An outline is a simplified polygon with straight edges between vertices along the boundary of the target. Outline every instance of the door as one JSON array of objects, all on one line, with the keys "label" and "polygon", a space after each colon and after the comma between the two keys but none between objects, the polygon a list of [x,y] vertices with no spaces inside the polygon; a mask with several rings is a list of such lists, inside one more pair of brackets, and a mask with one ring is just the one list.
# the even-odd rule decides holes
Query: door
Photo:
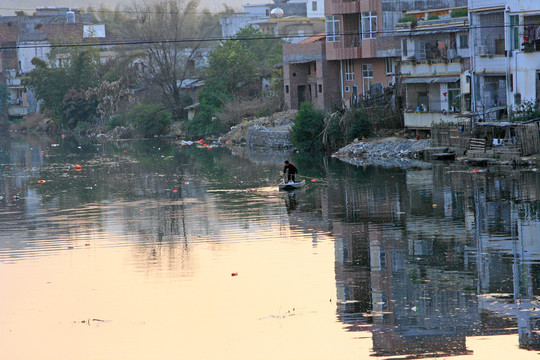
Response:
[{"label": "door", "polygon": [[299,106],[304,102],[306,102],[306,86],[304,85],[298,85],[298,106]]}]

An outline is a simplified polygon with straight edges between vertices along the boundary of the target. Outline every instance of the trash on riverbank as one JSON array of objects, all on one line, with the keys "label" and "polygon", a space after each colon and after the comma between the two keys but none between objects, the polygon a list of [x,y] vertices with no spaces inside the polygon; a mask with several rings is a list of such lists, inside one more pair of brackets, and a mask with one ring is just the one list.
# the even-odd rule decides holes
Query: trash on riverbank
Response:
[{"label": "trash on riverbank", "polygon": [[349,163],[356,165],[374,165],[386,167],[430,167],[429,163],[421,161],[421,154],[430,147],[430,139],[420,140],[395,137],[388,137],[386,138],[380,138],[363,141],[356,140],[352,143],[347,145],[336,152],[332,156]]}]

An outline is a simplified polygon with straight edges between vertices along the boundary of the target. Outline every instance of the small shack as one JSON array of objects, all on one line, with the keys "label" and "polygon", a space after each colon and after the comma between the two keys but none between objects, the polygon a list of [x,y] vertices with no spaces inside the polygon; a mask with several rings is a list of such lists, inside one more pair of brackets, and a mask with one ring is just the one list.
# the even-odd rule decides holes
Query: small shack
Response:
[{"label": "small shack", "polygon": [[527,156],[540,153],[540,119],[533,119],[528,121],[520,122],[497,121],[491,122],[479,122],[474,125],[472,136],[469,142],[469,147],[468,154],[470,158],[473,155],[484,157],[497,158],[504,160],[510,160],[519,156]]}]

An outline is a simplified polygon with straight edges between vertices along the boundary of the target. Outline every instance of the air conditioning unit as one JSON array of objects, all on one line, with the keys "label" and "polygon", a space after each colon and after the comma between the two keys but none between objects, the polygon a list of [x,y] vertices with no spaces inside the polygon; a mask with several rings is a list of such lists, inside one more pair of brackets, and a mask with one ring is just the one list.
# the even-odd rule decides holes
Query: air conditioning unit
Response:
[{"label": "air conditioning unit", "polygon": [[396,84],[392,81],[389,81],[388,83],[388,87],[391,87],[395,85]]}]

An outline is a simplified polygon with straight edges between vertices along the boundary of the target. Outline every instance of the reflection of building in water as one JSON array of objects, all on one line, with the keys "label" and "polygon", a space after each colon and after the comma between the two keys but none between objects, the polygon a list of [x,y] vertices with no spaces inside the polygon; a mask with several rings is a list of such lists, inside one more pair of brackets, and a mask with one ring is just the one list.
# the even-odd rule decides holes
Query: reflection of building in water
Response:
[{"label": "reflection of building in water", "polygon": [[[400,189],[399,179],[394,179],[395,191],[385,188],[384,181],[371,180],[369,187],[342,187],[343,194],[330,192],[329,204],[345,204],[346,209],[331,211],[334,237],[336,241],[336,278],[338,297],[338,317],[352,330],[372,330],[374,355],[451,356],[470,353],[466,346],[466,336],[509,334],[519,333],[520,347],[530,349],[538,349],[540,329],[540,245],[537,240],[540,227],[538,213],[539,177],[515,173],[511,176],[478,176],[466,171],[457,171],[454,175],[435,167],[428,171],[408,171],[403,179],[406,189]],[[366,295],[369,291],[371,297],[366,305]]]},{"label": "reflection of building in water", "polygon": [[436,354],[455,355],[468,353],[465,342],[466,336],[474,334],[480,326],[481,320],[477,311],[475,294],[470,289],[474,283],[474,276],[463,271],[463,264],[458,256],[452,256],[444,261],[439,258],[452,249],[454,240],[451,236],[440,234],[435,238],[426,236],[422,238],[422,223],[416,225],[414,217],[411,222],[407,222],[407,229],[412,228],[407,237],[398,231],[392,232],[385,231],[384,236],[370,237],[372,298],[373,306],[373,350],[377,356],[387,356],[401,354]]},{"label": "reflection of building in water", "polygon": [[510,317],[517,320],[520,348],[540,350],[540,245],[538,241],[540,230],[540,221],[538,214],[539,175],[532,173],[522,173],[521,178],[504,180],[496,179],[486,179],[486,194],[476,193],[474,212],[478,243],[477,260],[479,276],[479,307],[483,310],[501,317]]}]

